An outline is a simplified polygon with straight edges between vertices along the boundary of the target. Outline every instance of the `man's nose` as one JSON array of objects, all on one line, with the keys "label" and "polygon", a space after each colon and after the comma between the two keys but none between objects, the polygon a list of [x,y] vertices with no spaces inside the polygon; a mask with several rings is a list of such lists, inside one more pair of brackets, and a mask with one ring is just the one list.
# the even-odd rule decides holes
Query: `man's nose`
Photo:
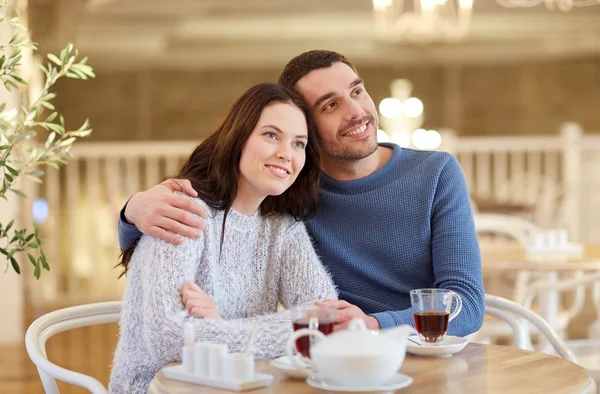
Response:
[{"label": "man's nose", "polygon": [[362,106],[355,100],[348,100],[347,106],[346,104],[347,110],[346,115],[348,120],[352,120],[359,119],[364,116],[365,112]]}]

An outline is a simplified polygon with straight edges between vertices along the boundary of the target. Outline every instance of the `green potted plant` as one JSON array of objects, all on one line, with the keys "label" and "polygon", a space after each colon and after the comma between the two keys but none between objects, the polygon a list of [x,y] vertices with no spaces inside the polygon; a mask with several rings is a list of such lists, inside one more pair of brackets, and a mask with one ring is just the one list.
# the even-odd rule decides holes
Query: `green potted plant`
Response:
[{"label": "green potted plant", "polygon": [[[7,200],[9,192],[21,198],[28,198],[17,186],[22,177],[41,184],[45,166],[57,168],[65,164],[70,157],[69,150],[77,138],[87,137],[92,132],[88,119],[77,130],[67,130],[63,116],[56,111],[52,101],[57,95],[50,91],[54,84],[61,78],[86,79],[95,77],[92,67],[87,64],[87,58],[80,59],[77,49],[70,42],[58,55],[48,54],[48,63],[40,67],[45,76],[45,82],[38,97],[28,100],[27,95],[20,91],[27,83],[19,74],[24,51],[37,49],[36,44],[31,41],[27,30],[6,0],[0,0],[0,24],[11,28],[13,33],[8,43],[0,43],[0,80],[6,90],[20,93],[20,105],[16,108],[11,108],[5,103],[0,102],[0,199]],[[33,231],[23,228],[15,228],[14,211],[9,221],[4,223],[0,222],[0,258],[6,261],[5,273],[10,265],[14,271],[20,274],[21,268],[16,256],[23,254],[34,267],[34,276],[39,279],[42,269],[49,270],[49,266],[41,247],[42,243],[39,237],[38,226],[33,222]]]}]

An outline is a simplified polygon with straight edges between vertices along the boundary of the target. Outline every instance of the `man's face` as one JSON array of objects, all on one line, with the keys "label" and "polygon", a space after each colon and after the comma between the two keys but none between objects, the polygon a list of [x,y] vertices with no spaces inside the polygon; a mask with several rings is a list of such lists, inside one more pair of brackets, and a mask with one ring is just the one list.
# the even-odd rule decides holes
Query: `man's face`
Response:
[{"label": "man's face", "polygon": [[324,156],[328,156],[335,159],[350,160],[360,160],[370,155],[377,150],[377,141],[376,137],[378,126],[377,112],[373,101],[366,91],[363,82],[349,66],[341,62],[335,62],[330,67],[313,70],[303,77],[296,83],[296,88],[312,109]]}]

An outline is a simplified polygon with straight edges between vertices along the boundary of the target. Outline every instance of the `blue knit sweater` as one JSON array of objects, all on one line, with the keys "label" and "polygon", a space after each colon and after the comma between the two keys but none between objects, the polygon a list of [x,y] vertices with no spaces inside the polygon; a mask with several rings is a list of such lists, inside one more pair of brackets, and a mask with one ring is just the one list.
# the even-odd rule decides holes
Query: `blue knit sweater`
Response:
[{"label": "blue knit sweater", "polygon": [[[420,288],[443,288],[455,291],[463,300],[463,310],[450,324],[448,334],[462,336],[478,331],[483,321],[484,309],[484,295],[479,247],[472,217],[468,190],[461,167],[453,156],[444,152],[432,152],[403,149],[395,145],[381,144],[393,149],[393,156],[382,168],[367,177],[352,181],[339,181],[322,174],[318,214],[306,224],[314,240],[316,250],[338,286],[340,298],[358,306],[365,312],[376,317],[382,328],[405,324],[414,325],[409,294],[410,290]],[[120,243],[122,248],[129,245],[142,235],[137,228],[124,222],[122,214],[119,226]]]},{"label": "blue knit sweater", "polygon": [[441,288],[453,290],[463,299],[463,311],[449,324],[450,335],[463,336],[477,331],[483,322],[484,308],[484,295],[479,246],[472,217],[469,194],[461,167],[453,156],[447,153],[403,149],[395,145],[381,144],[395,149],[391,159],[379,170],[367,177],[352,181],[339,181],[322,174],[318,215],[306,223],[318,254],[329,270],[338,288],[340,298],[358,306],[365,312],[377,318],[382,328],[405,324],[414,324],[409,295],[410,290],[420,288]]}]

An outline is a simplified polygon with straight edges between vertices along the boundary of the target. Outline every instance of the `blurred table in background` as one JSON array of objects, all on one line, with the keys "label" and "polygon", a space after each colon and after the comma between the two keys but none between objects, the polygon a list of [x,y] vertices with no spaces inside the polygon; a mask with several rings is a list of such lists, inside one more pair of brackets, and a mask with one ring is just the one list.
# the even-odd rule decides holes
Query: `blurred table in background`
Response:
[{"label": "blurred table in background", "polygon": [[488,273],[495,271],[526,270],[533,271],[595,271],[600,270],[600,245],[596,244],[585,244],[583,256],[573,257],[558,256],[554,258],[545,258],[542,260],[538,260],[528,257],[523,248],[517,245],[504,245],[496,245],[482,246],[481,250],[483,269]]},{"label": "blurred table in background", "polygon": [[[517,245],[508,245],[495,245],[481,246],[483,272],[487,276],[500,275],[507,272],[530,271],[535,279],[531,279],[530,286],[537,281],[553,283],[559,282],[561,274],[573,274],[584,271],[586,275],[596,272],[600,272],[600,245],[594,244],[585,244],[583,256],[575,257],[568,257],[559,255],[541,258],[535,258],[528,256],[524,249]],[[536,295],[539,307],[538,313],[545,319],[556,332],[561,332],[561,328],[559,323],[560,303],[561,298],[558,290],[550,289],[542,291]],[[581,313],[586,313],[584,324],[589,325],[594,318],[593,314],[596,310],[600,310],[600,305],[594,305],[594,308],[585,308],[586,304],[593,304],[593,300],[586,299],[582,307]],[[579,336],[588,336],[583,333],[578,333]],[[566,325],[575,320],[573,317]],[[575,287],[568,291],[575,291]]]},{"label": "blurred table in background", "polygon": [[490,213],[517,216],[528,218],[533,216],[534,211],[534,206],[529,204],[501,201],[489,198],[475,196],[471,196],[471,199],[476,208],[478,213]]}]

